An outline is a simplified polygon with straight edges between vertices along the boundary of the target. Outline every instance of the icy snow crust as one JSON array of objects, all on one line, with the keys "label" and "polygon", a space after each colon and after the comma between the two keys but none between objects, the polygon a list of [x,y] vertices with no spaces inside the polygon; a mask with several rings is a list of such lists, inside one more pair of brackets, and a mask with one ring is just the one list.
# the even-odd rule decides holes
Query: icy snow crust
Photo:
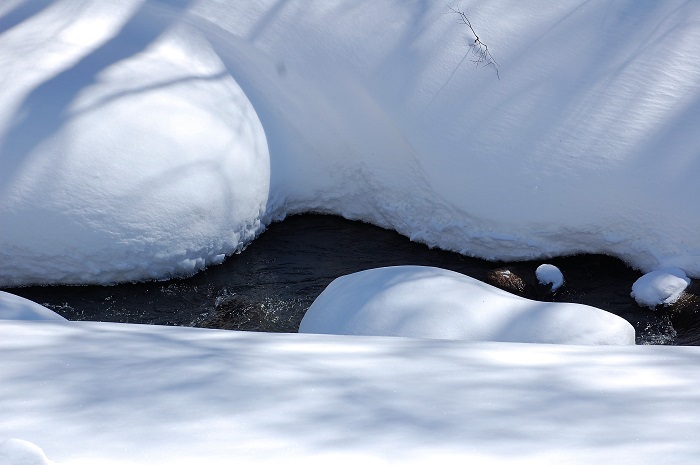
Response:
[{"label": "icy snow crust", "polygon": [[600,344],[635,345],[635,330],[627,321],[606,311],[580,304],[537,302],[519,297],[459,273],[432,267],[414,266],[398,266],[367,270],[338,278],[331,283],[312,304],[301,322],[299,333],[310,333],[379,336],[396,336],[435,339],[455,339],[469,341],[486,341],[596,345]]},{"label": "icy snow crust", "polygon": [[271,221],[309,210],[338,214],[390,228],[426,244],[486,258],[509,260],[588,252],[612,254],[645,271],[672,266],[700,278],[699,156],[700,136],[700,3],[683,1],[647,2],[587,0],[513,2],[502,0],[459,2],[498,64],[500,80],[492,68],[474,68],[468,43],[474,39],[443,2],[342,1],[294,2],[135,1],[59,0],[49,3],[17,1],[0,5],[0,272],[0,285],[39,283],[102,283],[190,274],[241,249]]}]

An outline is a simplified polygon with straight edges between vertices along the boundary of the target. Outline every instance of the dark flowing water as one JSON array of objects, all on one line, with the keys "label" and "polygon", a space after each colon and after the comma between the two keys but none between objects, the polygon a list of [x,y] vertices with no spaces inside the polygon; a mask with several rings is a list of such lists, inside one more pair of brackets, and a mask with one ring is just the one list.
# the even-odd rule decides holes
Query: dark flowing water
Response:
[{"label": "dark flowing water", "polygon": [[566,285],[553,296],[535,283],[535,270],[543,261],[508,263],[489,262],[434,249],[413,242],[395,232],[333,216],[300,215],[272,225],[241,254],[229,258],[224,264],[207,269],[191,278],[110,286],[57,286],[4,289],[40,303],[69,319],[189,326],[272,332],[295,332],[305,312],[313,301],[332,280],[339,276],[370,268],[397,265],[428,265],[457,271],[481,280],[493,282],[494,271],[508,267],[526,284],[515,293],[542,300],[583,303],[607,310],[628,320],[636,328],[638,344],[700,344],[700,319],[697,309],[680,313],[639,308],[629,294],[633,283],[641,274],[629,268],[621,261],[606,256],[590,255],[558,258],[545,261],[559,267],[566,278]]}]

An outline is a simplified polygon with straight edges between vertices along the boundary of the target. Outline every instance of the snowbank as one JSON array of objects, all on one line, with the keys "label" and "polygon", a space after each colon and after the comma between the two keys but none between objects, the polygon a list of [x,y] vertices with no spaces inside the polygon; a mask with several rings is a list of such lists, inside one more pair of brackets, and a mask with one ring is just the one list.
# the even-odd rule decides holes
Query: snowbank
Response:
[{"label": "snowbank", "polygon": [[689,284],[690,280],[683,271],[677,268],[666,268],[648,273],[639,278],[633,285],[631,295],[640,306],[645,306],[653,309],[660,304],[667,305],[675,303]]},{"label": "snowbank", "polygon": [[125,0],[121,2],[61,0],[43,4],[20,0],[0,7],[0,208],[0,284],[106,282],[188,274],[243,248],[271,219],[310,210],[339,214],[394,229],[418,241],[472,255],[509,260],[585,252],[612,254],[645,271],[672,266],[700,278],[700,216],[697,212],[700,133],[700,28],[698,3],[675,0],[640,6],[636,3],[587,0],[512,2],[506,0],[464,1],[460,4],[500,69],[471,67],[470,32],[442,2],[330,1],[310,3]]},{"label": "snowbank", "polygon": [[[261,228],[269,190],[269,158],[264,131],[250,101],[198,31],[179,25],[162,10],[132,2],[116,3],[94,2],[75,8],[77,2],[56,2],[39,8],[0,36],[0,60],[5,70],[0,77],[0,235],[0,284],[113,282],[191,274],[220,261],[254,238]],[[29,3],[4,16],[9,22],[32,8]]]},{"label": "snowbank", "polygon": [[588,464],[695,463],[700,452],[697,406],[700,401],[700,348],[661,346],[577,346],[425,340],[397,338],[252,333],[186,328],[75,322],[69,325],[44,322],[0,321],[0,413],[0,441],[13,437],[33,443],[57,464],[181,464],[278,463],[541,464],[545,463]]},{"label": "snowbank", "polygon": [[439,339],[457,339],[469,341],[487,341],[577,344],[635,344],[635,329],[624,319],[603,310],[579,304],[540,302],[532,301],[506,292],[459,273],[438,268],[415,266],[399,266],[368,270],[341,277],[333,281],[312,304],[301,322],[299,333],[393,336]]},{"label": "snowbank", "polygon": [[47,308],[32,301],[6,292],[0,291],[0,320],[4,319],[9,320],[41,320],[66,321],[66,319]]}]

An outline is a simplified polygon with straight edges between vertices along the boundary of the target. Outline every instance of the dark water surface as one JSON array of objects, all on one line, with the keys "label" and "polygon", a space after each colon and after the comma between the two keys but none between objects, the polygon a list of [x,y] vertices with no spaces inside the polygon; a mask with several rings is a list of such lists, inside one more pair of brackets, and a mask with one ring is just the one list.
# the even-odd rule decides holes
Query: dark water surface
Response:
[{"label": "dark water surface", "polygon": [[411,241],[395,232],[333,216],[301,215],[274,224],[243,252],[226,260],[224,264],[207,269],[191,278],[110,286],[58,286],[4,289],[40,303],[69,319],[204,327],[273,332],[296,332],[305,311],[326,286],[336,277],[370,268],[397,265],[428,265],[457,271],[487,282],[490,272],[507,267],[523,278],[527,289],[520,294],[545,300],[584,303],[610,311],[630,321],[637,330],[637,344],[700,344],[700,318],[696,313],[673,314],[664,310],[640,309],[630,296],[631,285],[641,274],[615,259],[597,255],[567,257],[545,260],[561,268],[567,284],[554,295],[535,285],[535,268],[546,261],[507,263],[489,262],[429,248]]}]

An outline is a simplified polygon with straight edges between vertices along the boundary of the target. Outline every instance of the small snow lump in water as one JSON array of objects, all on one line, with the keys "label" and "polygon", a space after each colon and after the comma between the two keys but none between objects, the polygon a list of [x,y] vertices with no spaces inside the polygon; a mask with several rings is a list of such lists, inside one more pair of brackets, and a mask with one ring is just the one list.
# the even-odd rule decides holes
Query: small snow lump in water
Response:
[{"label": "small snow lump in water", "polygon": [[690,279],[686,275],[684,271],[678,268],[673,267],[656,270],[648,273],[639,278],[633,285],[631,295],[640,306],[644,306],[653,309],[658,305],[669,305],[675,302],[690,283]]},{"label": "small snow lump in water", "polygon": [[536,275],[538,280],[540,284],[547,285],[551,285],[551,291],[555,291],[559,288],[564,284],[564,278],[562,273],[556,266],[549,264],[541,264],[536,270]]}]

